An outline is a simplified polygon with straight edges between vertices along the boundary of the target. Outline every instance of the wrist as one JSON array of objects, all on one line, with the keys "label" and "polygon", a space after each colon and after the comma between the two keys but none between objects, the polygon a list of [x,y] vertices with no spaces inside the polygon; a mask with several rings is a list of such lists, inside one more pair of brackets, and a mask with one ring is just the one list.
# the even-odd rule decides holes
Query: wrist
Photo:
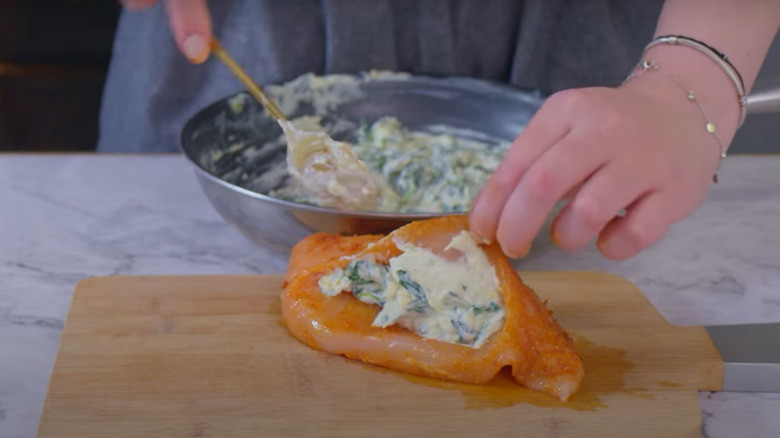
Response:
[{"label": "wrist", "polygon": [[[684,93],[682,87],[693,92],[709,122],[713,123],[719,136],[727,148],[739,127],[742,109],[737,88],[725,71],[714,61],[705,54],[693,48],[680,45],[660,45],[649,48],[642,59],[652,59],[664,74],[658,75],[646,75],[646,81],[651,76],[660,76],[655,78],[655,84],[646,83],[642,86],[661,86],[660,81],[670,82],[664,88],[667,92],[672,91],[676,88],[677,93]],[[676,78],[679,84],[674,84],[671,78]]]}]

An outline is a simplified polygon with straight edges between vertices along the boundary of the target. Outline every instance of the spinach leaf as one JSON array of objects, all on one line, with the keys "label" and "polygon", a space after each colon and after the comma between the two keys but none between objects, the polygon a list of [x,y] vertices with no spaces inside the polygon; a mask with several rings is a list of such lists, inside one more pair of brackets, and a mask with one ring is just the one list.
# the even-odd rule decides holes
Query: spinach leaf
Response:
[{"label": "spinach leaf", "polygon": [[474,341],[478,334],[478,331],[474,328],[469,326],[464,319],[464,315],[465,309],[461,308],[456,308],[450,320],[451,324],[456,330],[458,334],[458,341],[459,343],[471,345]]},{"label": "spinach leaf", "polygon": [[367,260],[358,260],[349,264],[345,270],[345,274],[352,283],[352,294],[360,300],[372,304],[378,304],[384,307],[385,301],[384,292],[388,270],[386,266],[380,265]]},{"label": "spinach leaf", "polygon": [[498,312],[499,308],[498,304],[496,302],[492,302],[487,306],[471,306],[472,311],[474,314],[476,316],[486,312],[491,313]]},{"label": "spinach leaf", "polygon": [[376,283],[383,284],[387,269],[384,267],[366,260],[358,260],[349,264],[346,269],[346,274],[349,280],[354,284],[371,284]]},{"label": "spinach leaf", "polygon": [[359,285],[353,286],[352,295],[360,300],[369,304],[377,304],[381,306],[385,306],[385,302],[382,289],[375,284],[367,284],[363,285]]},{"label": "spinach leaf", "polygon": [[424,313],[428,305],[427,298],[420,284],[412,279],[406,270],[398,270],[397,273],[399,280],[399,284],[412,295],[413,299],[408,305],[407,308],[412,311],[420,313]]}]

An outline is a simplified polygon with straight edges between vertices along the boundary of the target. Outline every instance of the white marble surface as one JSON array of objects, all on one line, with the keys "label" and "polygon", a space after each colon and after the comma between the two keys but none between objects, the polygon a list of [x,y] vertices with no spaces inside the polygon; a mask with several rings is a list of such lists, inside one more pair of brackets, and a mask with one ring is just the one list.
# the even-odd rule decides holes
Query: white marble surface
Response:
[{"label": "white marble surface", "polygon": [[[216,214],[198,187],[188,163],[181,156],[0,155],[0,438],[24,438],[34,436],[63,325],[75,284],[84,277],[119,274],[219,274],[282,273],[286,267],[286,255],[254,245],[237,233]],[[594,250],[567,256],[551,246],[543,232],[530,256],[519,264],[520,269],[600,269],[623,276],[638,284],[665,317],[679,326],[780,321],[780,156],[734,157],[727,159],[721,170],[721,183],[713,187],[709,199],[692,217],[674,226],[665,239],[632,260],[618,264],[602,260]],[[702,437],[780,437],[780,393],[702,393],[700,397],[704,423]]]}]

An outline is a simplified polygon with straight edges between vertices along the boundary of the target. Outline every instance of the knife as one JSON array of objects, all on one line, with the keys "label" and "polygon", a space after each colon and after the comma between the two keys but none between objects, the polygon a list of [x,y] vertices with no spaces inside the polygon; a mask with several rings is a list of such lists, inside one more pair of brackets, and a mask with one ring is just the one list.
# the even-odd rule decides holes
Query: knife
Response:
[{"label": "knife", "polygon": [[705,327],[712,341],[724,362],[724,371],[722,391],[733,392],[780,392],[780,323],[765,323],[761,324],[725,325]]}]

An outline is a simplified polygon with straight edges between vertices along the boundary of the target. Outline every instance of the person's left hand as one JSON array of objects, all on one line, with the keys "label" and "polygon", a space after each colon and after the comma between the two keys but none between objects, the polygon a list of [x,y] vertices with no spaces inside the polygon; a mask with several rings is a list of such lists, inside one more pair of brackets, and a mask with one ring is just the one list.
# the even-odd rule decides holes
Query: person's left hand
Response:
[{"label": "person's left hand", "polygon": [[571,251],[585,247],[596,235],[598,248],[605,257],[616,260],[629,258],[663,236],[672,223],[690,215],[704,200],[720,158],[720,150],[716,139],[706,132],[702,115],[676,84],[658,73],[636,78],[619,88],[593,88],[568,90],[552,95],[544,104],[509,150],[502,163],[475,200],[470,215],[471,231],[486,242],[496,240],[509,257],[519,257],[527,254],[532,241],[559,200],[570,199],[553,223],[552,240],[563,249]]}]

